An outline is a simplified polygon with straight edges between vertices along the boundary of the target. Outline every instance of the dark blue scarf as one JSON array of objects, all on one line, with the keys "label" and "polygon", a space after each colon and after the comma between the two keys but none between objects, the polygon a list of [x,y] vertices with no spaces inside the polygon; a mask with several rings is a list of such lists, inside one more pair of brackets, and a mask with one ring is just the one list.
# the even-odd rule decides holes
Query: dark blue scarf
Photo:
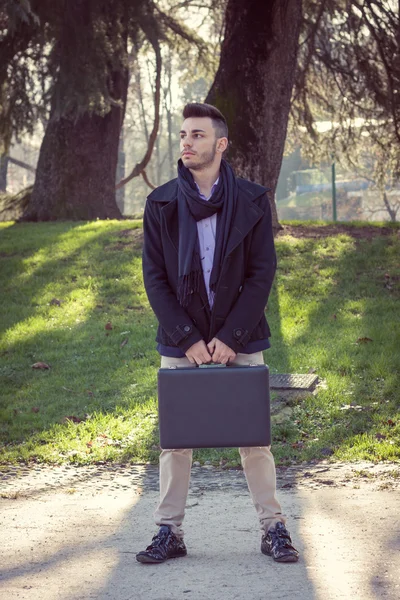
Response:
[{"label": "dark blue scarf", "polygon": [[210,199],[206,201],[201,198],[190,170],[184,166],[182,160],[178,160],[178,207],[179,229],[179,265],[178,300],[183,307],[188,306],[192,294],[199,291],[202,272],[196,222],[209,217],[217,213],[216,241],[212,272],[210,279],[210,291],[215,293],[226,251],[228,239],[235,213],[238,191],[237,183],[233,168],[223,159],[221,163],[219,181]]}]

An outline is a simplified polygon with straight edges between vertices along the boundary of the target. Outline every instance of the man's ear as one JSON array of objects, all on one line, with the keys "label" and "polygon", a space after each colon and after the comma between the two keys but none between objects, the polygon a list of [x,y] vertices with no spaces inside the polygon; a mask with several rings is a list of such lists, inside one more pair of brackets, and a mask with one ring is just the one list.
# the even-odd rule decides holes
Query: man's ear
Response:
[{"label": "man's ear", "polygon": [[228,144],[228,140],[226,137],[222,137],[217,140],[217,143],[216,148],[217,152],[224,153],[227,148]]}]

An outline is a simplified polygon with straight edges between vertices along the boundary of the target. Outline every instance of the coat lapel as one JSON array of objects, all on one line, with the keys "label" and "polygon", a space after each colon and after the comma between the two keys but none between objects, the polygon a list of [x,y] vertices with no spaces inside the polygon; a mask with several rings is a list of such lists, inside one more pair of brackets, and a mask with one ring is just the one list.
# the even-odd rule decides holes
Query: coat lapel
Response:
[{"label": "coat lapel", "polygon": [[178,221],[177,200],[175,199],[168,203],[162,208],[161,213],[163,216],[165,224],[165,228],[169,239],[178,254],[179,240],[179,228]]},{"label": "coat lapel", "polygon": [[226,256],[229,256],[233,251],[242,241],[264,214],[262,210],[254,203],[243,196],[239,195],[237,205],[236,212],[231,232],[228,240]]}]

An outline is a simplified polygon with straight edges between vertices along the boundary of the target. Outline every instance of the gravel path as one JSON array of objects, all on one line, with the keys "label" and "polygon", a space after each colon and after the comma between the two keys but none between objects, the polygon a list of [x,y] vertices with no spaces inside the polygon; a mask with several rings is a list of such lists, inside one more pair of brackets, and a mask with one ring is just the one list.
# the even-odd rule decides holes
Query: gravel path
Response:
[{"label": "gravel path", "polygon": [[[91,490],[100,491],[104,490],[127,489],[137,492],[158,490],[158,467],[154,465],[110,465],[106,464],[86,466],[76,466],[68,464],[52,466],[44,465],[28,466],[0,466],[0,493],[3,498],[11,497],[15,495],[28,496],[42,493],[48,491],[69,488],[76,490]],[[348,487],[353,488],[366,487],[376,490],[397,490],[400,486],[400,463],[378,463],[360,462],[348,464],[342,463],[332,463],[327,460],[316,464],[310,463],[277,469],[277,483],[279,489],[296,489],[328,487]],[[217,468],[210,465],[192,467],[191,488],[209,491],[221,489],[247,489],[246,483],[242,470],[237,470]]]},{"label": "gravel path", "polygon": [[301,560],[295,565],[279,565],[259,552],[260,539],[255,511],[251,503],[242,471],[217,469],[211,466],[193,467],[185,524],[188,557],[156,566],[140,565],[133,555],[148,544],[155,529],[152,516],[157,500],[158,476],[157,467],[145,465],[77,467],[73,466],[17,468],[1,468],[0,528],[2,533],[0,549],[0,600],[77,600],[93,598],[100,600],[264,600],[270,596],[275,600],[333,600],[353,598],[363,600],[398,600],[400,596],[400,560],[399,465],[361,463],[346,465],[325,463],[278,469],[279,494],[294,542],[301,552]]}]

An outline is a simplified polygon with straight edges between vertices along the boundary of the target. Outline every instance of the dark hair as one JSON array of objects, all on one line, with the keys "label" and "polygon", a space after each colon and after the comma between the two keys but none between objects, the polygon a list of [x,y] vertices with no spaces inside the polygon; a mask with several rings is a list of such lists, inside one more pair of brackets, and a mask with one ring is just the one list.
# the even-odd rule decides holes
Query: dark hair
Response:
[{"label": "dark hair", "polygon": [[216,137],[219,138],[224,137],[228,138],[228,128],[226,120],[222,113],[215,107],[209,104],[203,103],[187,103],[183,110],[183,115],[184,119],[192,117],[200,117],[198,118],[208,117],[212,120],[212,124],[216,132]]}]

